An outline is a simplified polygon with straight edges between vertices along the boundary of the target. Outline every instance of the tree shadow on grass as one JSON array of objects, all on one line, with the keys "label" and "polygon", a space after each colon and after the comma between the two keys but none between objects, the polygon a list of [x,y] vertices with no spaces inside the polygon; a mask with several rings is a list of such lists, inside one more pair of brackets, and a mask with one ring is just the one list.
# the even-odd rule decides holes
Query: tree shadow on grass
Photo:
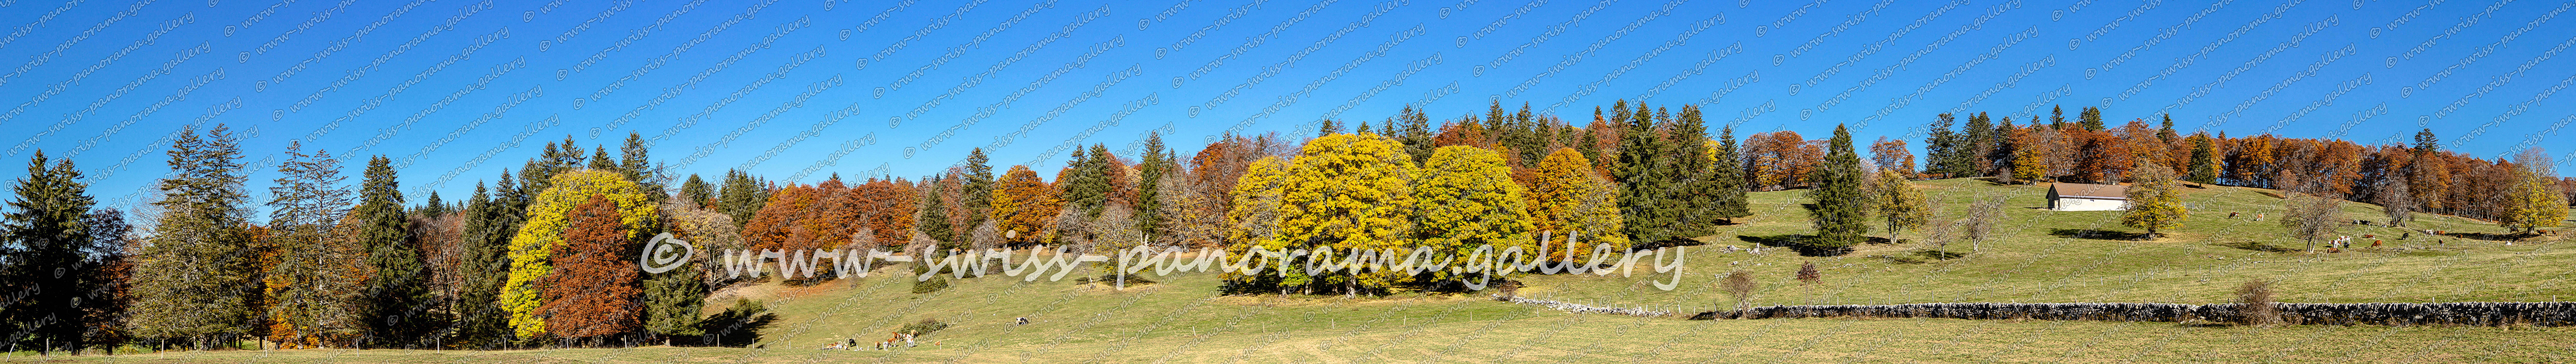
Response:
[{"label": "tree shadow on grass", "polygon": [[761,339],[760,331],[774,324],[778,319],[776,314],[767,311],[759,302],[738,298],[733,307],[705,318],[700,324],[703,335],[699,337],[699,345],[731,347],[744,347],[755,344]]},{"label": "tree shadow on grass", "polygon": [[[1783,234],[1766,236],[1744,235],[1738,235],[1737,238],[1743,241],[1768,246],[1789,248],[1803,256],[1823,257],[1844,255],[1852,252],[1854,248],[1846,246],[1838,247],[1817,245],[1812,243],[1816,236],[1804,234]],[[1893,243],[1887,239],[1882,237],[1867,237],[1867,243],[1878,244]]]},{"label": "tree shadow on grass", "polygon": [[2456,232],[2446,231],[2438,235],[2447,237],[2476,240],[2497,241],[2505,241],[2518,240],[2537,236],[2539,234],[2529,233],[2516,233],[2508,234],[2486,233]]},{"label": "tree shadow on grass", "polygon": [[2088,229],[2051,229],[2050,235],[2061,237],[2100,240],[2146,240],[2148,234],[2117,231]]},{"label": "tree shadow on grass", "polygon": [[2296,252],[2301,250],[2295,248],[2281,247],[2253,241],[2234,241],[2230,242],[2223,242],[2213,243],[2213,245],[2255,251],[2261,252],[2280,253]]}]

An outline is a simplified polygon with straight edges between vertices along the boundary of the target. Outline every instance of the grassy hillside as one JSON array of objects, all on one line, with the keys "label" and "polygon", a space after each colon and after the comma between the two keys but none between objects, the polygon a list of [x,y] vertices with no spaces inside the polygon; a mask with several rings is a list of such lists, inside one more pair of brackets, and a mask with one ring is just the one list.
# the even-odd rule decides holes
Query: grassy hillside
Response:
[{"label": "grassy hillside", "polygon": [[[1608,315],[1581,315],[1493,301],[1480,295],[1401,295],[1386,297],[1217,296],[1214,274],[1191,273],[1124,290],[1099,285],[999,277],[952,280],[953,288],[928,294],[910,294],[909,282],[880,275],[799,288],[770,284],[726,290],[710,306],[737,296],[765,300],[779,319],[762,329],[761,347],[531,350],[491,352],[349,351],[222,352],[82,358],[123,362],[241,361],[318,362],[975,362],[1361,363],[1366,362],[2166,362],[2341,361],[2374,362],[2564,362],[2576,359],[2576,328],[2319,326],[2261,328],[2150,323],[1915,319],[1806,319],[1693,321]],[[2279,215],[2278,199],[2264,190],[2223,187],[2192,189],[2193,217],[2169,237],[2152,241],[2099,238],[2133,230],[2117,226],[2117,212],[2057,212],[2038,209],[2045,186],[1999,186],[1971,179],[1923,182],[1941,210],[1935,221],[1957,218],[1974,198],[2008,196],[2004,238],[1983,242],[1963,258],[1915,263],[1895,259],[1925,246],[1875,243],[1841,257],[1802,257],[1781,248],[1761,254],[1717,251],[1717,246],[1757,247],[1744,239],[1808,233],[1799,191],[1753,193],[1757,216],[1705,239],[1710,245],[1692,248],[1682,287],[1660,291],[1645,283],[1663,276],[1609,277],[1522,276],[1524,297],[1693,312],[1726,303],[1711,276],[1740,268],[1762,276],[1756,304],[1967,302],[2221,302],[2232,286],[2252,278],[2278,279],[2283,302],[2543,301],[2576,298],[2569,265],[2576,257],[2555,240],[2513,243],[2457,238],[2436,246],[2431,238],[2387,239],[2384,248],[2315,255],[2242,249],[2246,242],[2293,248],[2302,246],[2271,221],[2253,222],[2255,212]],[[844,339],[883,340],[897,327],[927,318],[956,325],[922,337],[924,346],[895,351],[827,351],[811,349]],[[2425,215],[2419,228],[2495,234],[2500,229],[2474,220]],[[1824,278],[1812,286],[1789,279],[1801,261],[1818,263]],[[2353,204],[2344,211],[2351,218],[2378,220],[2376,206]],[[2350,235],[2399,233],[2394,229],[2355,226]],[[1968,253],[1972,248],[1961,242],[1943,249]],[[2081,237],[2077,229],[2115,233]]]}]

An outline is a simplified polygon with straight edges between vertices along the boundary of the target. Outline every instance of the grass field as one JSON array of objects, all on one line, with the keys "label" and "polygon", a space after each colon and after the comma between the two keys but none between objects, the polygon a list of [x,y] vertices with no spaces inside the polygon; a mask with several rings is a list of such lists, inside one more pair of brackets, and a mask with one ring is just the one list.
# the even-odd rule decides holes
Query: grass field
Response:
[{"label": "grass field", "polygon": [[[1577,314],[1488,300],[1484,295],[1296,296],[1217,296],[1214,274],[1190,273],[1123,290],[1097,285],[1002,277],[951,280],[952,288],[928,294],[910,294],[909,282],[880,275],[794,288],[775,284],[738,287],[720,293],[710,307],[738,296],[766,301],[777,316],[754,348],[555,349],[509,351],[344,350],[174,352],[73,358],[76,362],[953,362],[1373,363],[1373,362],[2567,362],[2576,360],[2576,328],[2291,326],[2262,327],[2092,321],[1972,321],[1947,319],[1783,319],[1706,321]],[[2189,192],[2195,209],[2186,225],[2155,241],[2098,238],[2136,231],[2118,226],[2116,213],[2037,210],[2044,186],[1999,186],[1971,179],[1924,181],[1940,210],[1935,221],[1957,218],[1969,201],[1990,196],[2008,196],[2004,238],[1974,244],[1973,252],[1963,258],[1909,263],[1912,244],[1872,244],[1842,257],[1800,257],[1788,250],[1718,253],[1716,246],[1756,247],[1738,236],[1756,238],[1808,233],[1797,190],[1754,194],[1757,215],[1693,246],[1682,285],[1673,291],[1658,290],[1645,283],[1667,277],[1640,272],[1636,277],[1522,276],[1521,296],[1602,305],[1691,312],[1732,303],[1715,289],[1713,276],[1738,268],[1762,276],[1754,304],[1882,304],[1919,302],[2224,302],[2229,289],[2249,279],[2276,279],[2282,302],[2554,301],[2576,298],[2576,254],[2552,238],[2517,242],[2415,236],[2407,241],[2385,238],[2401,231],[2362,225],[2346,230],[2366,247],[2374,233],[2384,246],[2330,254],[2262,251],[2245,246],[2305,247],[2272,221],[2252,222],[2254,213],[2281,214],[2270,191],[2214,186]],[[882,341],[894,328],[929,317],[956,325],[921,337],[923,346],[891,351],[826,351],[812,349],[847,339]],[[2501,233],[2492,223],[2428,214],[2416,226],[2465,233]],[[1803,261],[1822,268],[1823,280],[1810,285],[1789,278]],[[2350,204],[2344,213],[2354,219],[2379,220],[2377,206]],[[1971,253],[1959,242],[1943,249]],[[41,360],[21,354],[5,362]]]}]

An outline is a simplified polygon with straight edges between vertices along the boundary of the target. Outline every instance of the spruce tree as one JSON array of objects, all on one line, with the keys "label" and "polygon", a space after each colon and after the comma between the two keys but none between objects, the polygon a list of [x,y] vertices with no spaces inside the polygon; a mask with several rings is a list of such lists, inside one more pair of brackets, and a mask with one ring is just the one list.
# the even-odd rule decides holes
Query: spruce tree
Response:
[{"label": "spruce tree", "polygon": [[1162,207],[1165,203],[1160,186],[1163,178],[1174,168],[1159,133],[1149,133],[1144,145],[1138,167],[1140,179],[1137,183],[1136,229],[1148,236],[1162,236],[1162,226],[1168,218],[1162,214]]},{"label": "spruce tree", "polygon": [[1927,132],[1925,143],[1927,160],[1925,173],[1943,175],[1943,178],[1956,178],[1966,176],[1965,169],[1957,164],[1963,159],[1956,157],[1961,149],[1961,137],[1951,129],[1955,119],[1951,113],[1938,114],[1935,122],[1926,126]]},{"label": "spruce tree", "polygon": [[346,178],[339,175],[340,161],[325,151],[303,154],[299,143],[291,143],[278,170],[282,175],[270,189],[274,198],[267,204],[272,208],[264,245],[275,249],[275,264],[266,276],[267,296],[276,301],[263,316],[272,321],[268,339],[285,347],[312,347],[327,343],[344,344],[368,331],[364,295],[358,295],[358,277],[370,276],[364,267],[346,264],[362,260],[364,252],[336,237],[351,208],[352,192],[342,185]]},{"label": "spruce tree", "polygon": [[102,285],[97,276],[82,273],[92,270],[95,262],[86,259],[89,252],[100,250],[86,219],[96,201],[87,194],[79,173],[68,159],[52,162],[39,149],[30,160],[28,175],[16,181],[6,217],[0,217],[0,233],[6,234],[0,247],[0,280],[0,288],[22,296],[9,297],[15,301],[0,305],[0,317],[20,326],[8,331],[6,338],[18,341],[5,343],[12,350],[33,349],[41,353],[50,353],[58,349],[76,351],[85,346],[83,331],[93,324],[74,314],[95,303],[85,304],[81,296]]},{"label": "spruce tree", "polygon": [[991,197],[995,179],[988,157],[979,146],[971,150],[963,168],[963,191],[960,202],[965,226],[969,227],[980,226],[989,218],[991,206]]},{"label": "spruce tree", "polygon": [[732,216],[736,226],[745,226],[766,203],[767,199],[764,186],[748,173],[737,169],[728,171],[718,198],[720,205],[715,207],[718,211]]},{"label": "spruce tree", "polygon": [[679,192],[679,198],[705,208],[715,208],[709,202],[714,196],[713,188],[697,174],[690,174],[683,184]]},{"label": "spruce tree", "polygon": [[1967,123],[1962,127],[1963,141],[1956,149],[1951,157],[1960,160],[1953,163],[1962,173],[1951,177],[1976,177],[1988,175],[1990,166],[1985,158],[1995,148],[1997,137],[1993,130],[1995,125],[1986,113],[1981,112],[1969,117]]},{"label": "spruce tree", "polygon": [[162,198],[153,204],[161,211],[151,243],[140,254],[133,281],[130,327],[138,337],[174,339],[181,345],[192,343],[201,348],[225,343],[252,333],[252,328],[261,324],[254,314],[261,295],[254,242],[245,229],[249,213],[237,138],[226,126],[219,125],[201,135],[192,128],[184,129],[168,151],[173,176],[162,179],[158,185]]},{"label": "spruce tree", "polygon": [[[2193,149],[2190,155],[2189,180],[2196,183],[2205,184],[2215,184],[2219,173],[2219,169],[2216,152],[2211,139],[2204,132],[2190,137],[2193,143]],[[2402,175],[2396,178],[2403,179]]]},{"label": "spruce tree", "polygon": [[628,180],[637,182],[645,191],[648,197],[658,203],[668,198],[667,185],[668,178],[660,166],[656,166],[650,161],[649,150],[638,133],[631,132],[620,148],[619,157],[616,161],[616,170],[624,174]]},{"label": "spruce tree", "polygon": [[377,340],[392,347],[418,347],[425,343],[414,342],[430,331],[433,323],[444,321],[432,317],[431,296],[426,288],[429,272],[415,237],[411,235],[410,220],[402,213],[403,199],[389,158],[378,156],[370,159],[364,173],[359,203],[351,213],[358,224],[355,238],[366,251],[366,261],[373,271],[362,290],[370,300],[369,321]]},{"label": "spruce tree", "polygon": [[508,239],[515,234],[518,216],[501,202],[490,198],[484,185],[478,183],[475,192],[465,204],[462,237],[463,256],[456,270],[463,276],[463,285],[451,308],[456,318],[455,329],[450,338],[459,347],[490,349],[512,342],[507,313],[499,308],[497,299],[509,268]]},{"label": "spruce tree", "polygon": [[[1640,105],[1629,111],[1635,114],[1623,118],[1627,132],[1621,134],[1620,149],[1611,171],[1621,190],[1617,204],[1625,221],[1624,232],[1633,244],[1662,244],[1678,235],[1674,231],[1676,223],[1665,204],[1671,185],[1676,182],[1673,167],[1661,152],[1669,150],[1662,139],[1656,135],[1660,127],[1646,106]],[[1626,104],[1622,103],[1613,108],[1618,109]],[[1498,106],[1494,112],[1500,114]]]},{"label": "spruce tree", "polygon": [[1711,167],[1710,180],[1714,185],[1711,192],[1711,212],[1715,217],[1731,224],[1737,219],[1753,215],[1749,208],[1747,196],[1748,188],[1738,145],[1733,135],[1733,127],[1729,126],[1722,129]]},{"label": "spruce tree", "polygon": [[1710,228],[1722,217],[1715,212],[1720,185],[1712,176],[1713,172],[1708,136],[1698,106],[1685,105],[1671,121],[1670,132],[1665,141],[1668,149],[1659,156],[1670,169],[1669,191],[1660,195],[1665,201],[1662,206],[1672,218],[1674,239],[1687,240],[1710,232]]},{"label": "spruce tree", "polygon": [[1870,199],[1863,191],[1864,179],[1860,159],[1854,149],[1850,134],[1846,127],[1838,125],[1827,147],[1827,154],[1822,166],[1815,171],[1811,177],[1818,186],[1806,192],[1813,205],[1809,210],[1816,233],[1813,241],[1809,243],[1817,248],[1812,252],[1828,255],[1838,255],[1865,241],[1871,223],[1867,221]]},{"label": "spruce tree", "polygon": [[2098,107],[2093,107],[2089,106],[2083,108],[2079,114],[2079,124],[2088,130],[2097,131],[2101,131],[2105,129],[2101,111]]}]

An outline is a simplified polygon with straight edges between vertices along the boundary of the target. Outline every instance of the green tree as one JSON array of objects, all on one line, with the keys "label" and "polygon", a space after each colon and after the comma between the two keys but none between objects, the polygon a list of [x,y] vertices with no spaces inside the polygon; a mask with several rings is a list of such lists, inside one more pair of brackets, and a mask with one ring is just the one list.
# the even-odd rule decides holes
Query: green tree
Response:
[{"label": "green tree", "polygon": [[84,330],[94,324],[75,314],[97,303],[84,303],[81,297],[106,284],[91,272],[97,262],[89,259],[89,253],[102,250],[99,237],[92,236],[88,218],[95,200],[86,193],[81,174],[70,160],[50,161],[40,149],[30,160],[26,176],[18,179],[12,188],[15,198],[8,203],[9,210],[0,220],[0,261],[1,288],[24,296],[9,297],[16,301],[0,305],[0,317],[19,325],[8,333],[13,342],[0,342],[18,351],[31,346],[42,354],[64,349],[76,352],[86,346]]},{"label": "green tree", "polygon": [[1879,171],[1870,186],[1870,194],[1877,211],[1886,222],[1890,240],[1895,240],[1902,231],[1916,229],[1928,224],[1931,217],[1931,212],[1926,198],[1921,190],[1912,184],[1906,176],[1907,172],[1893,169]]},{"label": "green tree", "polygon": [[[1413,210],[1415,239],[1440,255],[1465,257],[1481,245],[1511,246],[1531,241],[1532,221],[1522,187],[1512,182],[1511,171],[1500,152],[1469,146],[1440,147],[1423,167],[1413,190],[1413,199],[1419,208]],[[1432,283],[1458,279],[1444,270],[1426,276]]]},{"label": "green tree", "polygon": [[2101,110],[2097,107],[2088,106],[2083,108],[2079,113],[2079,124],[2085,129],[2093,131],[2101,131],[2105,129],[2105,126]]},{"label": "green tree", "polygon": [[1818,187],[1808,190],[1807,195],[1813,202],[1809,211],[1816,234],[1810,244],[1819,248],[1818,253],[1839,254],[1864,241],[1870,228],[1867,218],[1870,200],[1863,190],[1864,176],[1848,130],[1843,125],[1838,125],[1832,138],[1828,141],[1827,154],[1822,167],[1817,169],[1811,177]]},{"label": "green tree", "polygon": [[1710,212],[1715,218],[1731,224],[1737,219],[1752,216],[1746,193],[1748,192],[1747,174],[1743,167],[1741,151],[1733,134],[1733,126],[1722,128],[1717,148],[1712,153],[1709,180],[1713,185],[1710,192]]},{"label": "green tree", "polygon": [[729,170],[719,193],[719,204],[714,208],[734,218],[734,223],[738,226],[746,226],[758,211],[764,208],[769,197],[768,189],[756,178],[740,170]]},{"label": "green tree", "polygon": [[2205,133],[2197,133],[2189,138],[2193,144],[2193,149],[2190,155],[2189,176],[2188,180],[2195,183],[2206,184],[2215,184],[2220,171],[2218,157],[2212,139]]},{"label": "green tree", "polygon": [[443,322],[443,318],[433,317],[432,302],[427,286],[429,273],[418,245],[411,233],[410,221],[403,212],[403,198],[399,191],[396,172],[386,157],[378,156],[368,161],[359,192],[359,202],[351,212],[357,223],[354,238],[366,252],[365,260],[373,273],[366,282],[362,292],[370,299],[366,312],[375,338],[402,347],[420,347],[428,344],[416,342],[433,329],[434,323]]},{"label": "green tree", "polygon": [[[504,202],[490,199],[484,186],[478,183],[475,193],[466,204],[462,234],[463,256],[457,271],[463,275],[463,285],[452,306],[456,317],[455,330],[450,339],[460,346],[490,349],[509,343],[513,333],[508,325],[509,316],[498,304],[498,297],[510,272],[509,243],[520,221],[520,216]],[[504,173],[502,182],[507,183],[508,175]]]},{"label": "green tree", "polygon": [[1162,214],[1162,207],[1165,203],[1160,186],[1165,176],[1172,173],[1177,167],[1171,153],[1167,151],[1159,133],[1150,133],[1144,143],[1141,160],[1138,166],[1139,178],[1137,190],[1136,223],[1135,229],[1149,236],[1165,236],[1163,226],[1169,218]]},{"label": "green tree", "polygon": [[979,146],[971,150],[962,167],[963,189],[960,205],[964,226],[969,228],[982,225],[990,215],[992,193],[995,182],[995,177],[989,164],[989,159]]},{"label": "green tree", "polygon": [[621,146],[614,170],[618,171],[631,181],[635,181],[654,202],[659,203],[668,197],[667,184],[669,178],[662,167],[652,163],[649,156],[649,147],[637,133],[631,132]]},{"label": "green tree", "polygon": [[701,206],[712,206],[711,201],[714,197],[713,187],[702,179],[696,174],[690,174],[683,184],[679,192],[680,198]]},{"label": "green tree", "polygon": [[658,206],[650,202],[638,185],[611,171],[595,170],[577,170],[558,174],[547,185],[553,186],[535,196],[526,213],[527,220],[510,240],[510,270],[499,299],[501,306],[510,313],[510,324],[519,339],[538,339],[548,335],[547,319],[540,310],[544,302],[540,283],[553,272],[552,259],[565,236],[564,231],[569,227],[568,213],[591,196],[598,195],[615,204],[627,241],[640,242],[635,232],[652,231],[658,217]]},{"label": "green tree", "polygon": [[1618,205],[1626,222],[1624,233],[1632,243],[1659,244],[1682,237],[1683,223],[1677,213],[1689,206],[1672,206],[1679,202],[1671,198],[1687,181],[1687,175],[1668,154],[1675,148],[1657,132],[1670,124],[1655,117],[1646,106],[1638,105],[1632,116],[1624,119],[1626,133],[1622,133],[1617,155],[1610,172],[1620,188]]},{"label": "green tree", "polygon": [[366,308],[370,304],[360,292],[365,278],[374,274],[370,267],[352,263],[363,262],[366,252],[341,235],[353,201],[351,191],[341,185],[347,179],[339,175],[340,161],[325,151],[303,154],[299,143],[290,143],[278,170],[283,176],[275,180],[266,245],[276,248],[277,263],[266,276],[267,296],[275,302],[264,315],[272,321],[269,340],[287,347],[315,347],[327,343],[345,343],[370,331]]},{"label": "green tree", "polygon": [[162,198],[153,204],[161,210],[153,236],[138,258],[133,283],[134,304],[128,324],[137,336],[173,339],[203,347],[250,335],[257,322],[255,305],[262,300],[255,242],[245,228],[249,214],[238,142],[227,126],[219,125],[201,135],[192,128],[183,130],[168,153],[173,176],[162,179],[158,186]]},{"label": "green tree", "polygon": [[2183,206],[2181,191],[2169,169],[2149,162],[2132,175],[2132,184],[2126,189],[2128,204],[2121,220],[2123,226],[2147,229],[2147,239],[2154,239],[2162,230],[2176,228],[2188,217],[2188,210]]},{"label": "green tree", "polygon": [[[1332,248],[1346,254],[1355,249],[1383,249],[1410,248],[1411,211],[1415,206],[1411,187],[1415,169],[1399,144],[1380,136],[1336,134],[1310,140],[1290,167],[1281,195],[1279,233],[1272,239],[1272,250]],[[1288,276],[1284,285],[1340,285],[1342,293],[1377,292],[1403,282],[1405,277],[1387,272],[1344,273],[1323,277]]]}]

